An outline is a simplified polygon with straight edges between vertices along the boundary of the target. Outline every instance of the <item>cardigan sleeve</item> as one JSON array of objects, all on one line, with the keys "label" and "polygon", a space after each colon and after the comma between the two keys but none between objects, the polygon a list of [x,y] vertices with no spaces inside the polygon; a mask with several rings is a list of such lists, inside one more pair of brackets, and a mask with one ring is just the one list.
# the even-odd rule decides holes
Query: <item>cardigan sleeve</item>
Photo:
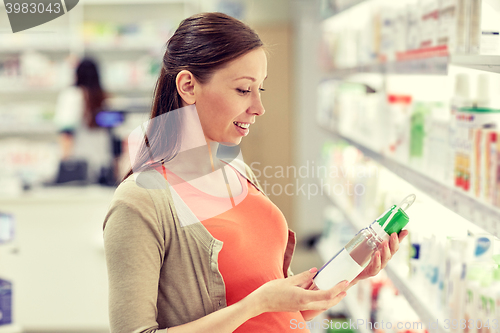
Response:
[{"label": "cardigan sleeve", "polygon": [[157,316],[157,300],[160,271],[168,241],[161,223],[158,218],[154,204],[147,190],[140,187],[133,180],[123,182],[117,189],[104,223],[104,241],[109,283],[109,307],[110,333],[148,332],[154,332],[158,329]]}]

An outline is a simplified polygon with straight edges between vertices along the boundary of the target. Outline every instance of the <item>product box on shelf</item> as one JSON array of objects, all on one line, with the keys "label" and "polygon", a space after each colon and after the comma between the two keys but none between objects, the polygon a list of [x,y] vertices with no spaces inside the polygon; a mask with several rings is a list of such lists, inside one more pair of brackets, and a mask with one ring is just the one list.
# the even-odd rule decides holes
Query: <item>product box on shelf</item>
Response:
[{"label": "product box on shelf", "polygon": [[14,226],[14,220],[13,215],[0,212],[0,246],[7,243],[11,242],[14,238],[15,233]]},{"label": "product box on shelf", "polygon": [[[477,197],[483,199],[487,198],[481,187],[485,188],[484,182],[489,173],[488,169],[491,165],[486,159],[492,150],[486,148],[491,146],[492,137],[486,129],[490,128],[493,129],[500,127],[500,110],[484,108],[461,108],[453,115],[454,119],[453,126],[455,126],[453,131],[455,134],[453,138],[455,149],[454,166],[455,182],[455,186],[472,193]],[[473,191],[470,191],[472,185]]]},{"label": "product box on shelf", "polygon": [[424,168],[424,156],[425,130],[426,118],[429,117],[430,111],[430,107],[429,103],[419,102],[415,102],[410,119],[410,137],[409,160],[409,164],[414,167],[420,169]]},{"label": "product box on shelf", "polygon": [[12,310],[13,305],[12,300],[12,293],[13,287],[11,270],[13,269],[10,259],[11,255],[7,253],[12,250],[6,247],[14,240],[15,234],[15,222],[14,218],[11,214],[0,212],[0,328],[4,325],[12,324],[13,321]]},{"label": "product box on shelf", "polygon": [[468,53],[473,54],[480,54],[481,32],[481,24],[482,0],[470,0],[469,19],[469,34]]},{"label": "product box on shelf", "polygon": [[437,44],[440,45],[445,44],[451,46],[451,37],[455,35],[457,27],[456,18],[457,11],[456,10],[457,4],[457,0],[441,0],[439,3],[439,15],[437,37]]},{"label": "product box on shelf", "polygon": [[381,29],[381,34],[380,49],[379,60],[382,62],[391,62],[395,60],[395,55],[396,41],[395,37],[396,33],[396,10],[391,7],[385,7],[380,11]]},{"label": "product box on shelf", "polygon": [[5,325],[12,324],[13,321],[12,316],[12,282],[8,280],[0,278],[0,326]]},{"label": "product box on shelf", "polygon": [[420,42],[420,48],[427,48],[432,47],[438,45],[439,18],[440,11],[439,2],[434,0],[420,0],[420,8],[421,21],[420,25],[421,29]]},{"label": "product box on shelf", "polygon": [[336,106],[336,98],[339,82],[332,80],[328,80],[321,83],[318,88],[318,98],[317,119],[318,123],[327,128],[332,130],[336,130],[338,126],[339,116],[339,112]]},{"label": "product box on shelf", "polygon": [[406,41],[408,27],[407,22],[408,24],[408,14],[407,5],[404,3],[400,3],[396,6],[394,16],[394,27],[392,37],[394,40],[394,51],[397,53],[402,53],[407,51],[407,39]]},{"label": "product box on shelf", "polygon": [[392,157],[398,161],[403,163],[407,163],[409,159],[410,122],[411,110],[412,96],[406,95],[388,94],[387,99],[388,115],[386,131],[386,143],[383,151],[387,156]]},{"label": "product box on shelf", "polygon": [[500,55],[500,3],[496,0],[483,0],[483,6],[481,16],[481,31],[480,50],[480,54],[485,55]]},{"label": "product box on shelf", "polygon": [[420,23],[421,25],[420,12],[418,2],[413,1],[408,3],[407,10],[407,26],[406,49],[409,50],[414,50],[419,48],[421,41],[421,30]]}]

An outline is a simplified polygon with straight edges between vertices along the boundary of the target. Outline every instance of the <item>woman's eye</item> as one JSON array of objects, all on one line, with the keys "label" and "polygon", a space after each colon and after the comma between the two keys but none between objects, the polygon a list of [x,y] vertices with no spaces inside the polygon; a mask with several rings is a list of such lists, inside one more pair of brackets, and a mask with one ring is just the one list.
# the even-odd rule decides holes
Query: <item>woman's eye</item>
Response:
[{"label": "woman's eye", "polygon": [[261,92],[264,92],[266,90],[263,88],[259,88],[260,93]]},{"label": "woman's eye", "polygon": [[249,90],[238,89],[240,88],[236,89],[239,93],[244,95],[251,92],[251,90],[247,89]]}]

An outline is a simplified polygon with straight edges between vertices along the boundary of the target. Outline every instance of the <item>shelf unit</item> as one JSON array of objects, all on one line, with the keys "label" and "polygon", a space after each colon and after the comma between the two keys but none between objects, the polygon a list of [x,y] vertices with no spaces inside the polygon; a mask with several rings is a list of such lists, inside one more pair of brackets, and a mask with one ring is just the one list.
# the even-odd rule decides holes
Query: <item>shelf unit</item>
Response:
[{"label": "shelf unit", "polygon": [[476,55],[453,55],[450,59],[450,63],[454,65],[480,70],[491,72],[500,73],[500,56]]},{"label": "shelf unit", "polygon": [[[131,18],[137,9],[143,8],[145,4],[151,8],[175,8],[170,14],[165,16],[165,20],[175,22],[196,12],[202,7],[202,1],[198,0],[82,0],[66,17],[65,21],[59,20],[56,30],[64,30],[64,38],[54,39],[52,35],[44,39],[40,38],[34,39],[28,34],[20,36],[7,36],[3,45],[0,49],[0,57],[7,57],[16,56],[27,51],[34,51],[42,53],[53,61],[68,57],[77,58],[90,55],[95,58],[101,63],[102,58],[108,61],[115,59],[133,61],[143,55],[157,58],[164,51],[165,41],[155,41],[150,39],[146,42],[138,42],[130,40],[113,39],[112,43],[106,43],[86,44],[80,31],[84,23],[95,18],[99,23],[104,17],[100,14],[105,10],[109,11],[115,8],[121,13],[130,13]],[[26,86],[23,77],[14,84],[10,81],[3,80],[0,89],[0,103],[5,100],[19,99],[22,95],[23,99],[36,101],[43,100],[55,106],[57,96],[64,87],[59,84],[51,86]],[[155,86],[154,82],[140,82],[133,86],[105,86],[106,91],[120,98],[131,97],[141,97],[150,99]],[[0,127],[0,137],[25,135],[30,130]],[[120,15],[114,22],[121,24],[128,22],[136,22]],[[147,16],[143,10],[139,16],[144,20],[151,20],[158,19],[159,15],[152,17]],[[141,109],[146,109],[150,106],[150,102],[140,105]],[[121,108],[125,110],[129,105],[121,102]],[[106,72],[101,66],[102,82]],[[69,39],[69,34],[77,36]],[[137,110],[137,102],[132,106]]]},{"label": "shelf unit", "polygon": [[[140,57],[147,56],[151,58],[160,55],[166,41],[163,37],[182,19],[191,15],[198,11],[202,4],[202,0],[81,0],[75,8],[65,15],[52,22],[50,28],[41,26],[39,30],[11,35],[9,22],[2,22],[1,29],[6,32],[0,40],[0,58],[8,60],[23,56],[26,51],[35,51],[51,62],[57,64],[68,58],[76,59],[88,55],[113,61],[141,61]],[[17,310],[17,325],[0,325],[0,333],[21,333],[25,329],[42,327],[49,331],[65,331],[68,326],[76,330],[85,330],[91,327],[103,332],[108,329],[108,318],[104,311],[97,311],[101,315],[93,317],[90,324],[82,322],[78,316],[65,316],[64,323],[54,317],[41,315],[39,309],[23,306],[27,304],[22,293],[15,290],[26,290],[26,288],[15,289],[27,280],[30,286],[34,285],[25,274],[20,274],[14,280],[13,301],[22,311]],[[32,102],[55,106],[58,95],[63,88],[62,81],[50,80],[55,85],[30,87],[27,82],[38,83],[19,76],[2,76],[0,87],[0,105],[14,105]],[[155,82],[151,82],[149,72],[146,79],[139,78],[135,86],[105,86],[106,91],[114,95],[109,102],[110,108],[135,113],[147,113],[150,109]],[[85,22],[105,22],[112,22],[114,28],[138,22],[137,26],[142,29],[142,21],[154,34],[143,33],[148,39],[138,44],[133,38],[140,35],[128,35],[129,39],[125,38],[113,38],[112,43],[104,43],[86,44],[81,29]],[[21,117],[11,117],[16,124],[0,124],[0,141],[5,142],[12,137],[12,141],[28,145],[32,142],[57,142],[57,128],[43,122],[36,124],[29,123],[17,124],[25,120]],[[75,188],[74,197],[66,192],[70,189],[66,188],[62,194],[66,203],[75,206],[92,205],[96,202],[109,202],[112,192],[106,193],[106,198],[98,193],[85,193],[82,200],[82,188]],[[31,192],[30,196],[3,198],[7,207],[15,207],[31,201],[41,207],[40,200],[59,205],[61,200],[54,200],[47,193],[51,189],[44,188],[43,193]],[[97,298],[84,299],[78,304],[80,313],[88,308],[105,304],[104,293],[99,292]],[[104,267],[100,261],[102,257],[102,236],[92,246],[93,251],[89,253],[91,261],[96,256],[99,267]],[[55,68],[54,77],[58,78],[64,74],[72,81],[73,72],[63,71],[67,68]],[[103,286],[105,275],[93,274],[94,281],[90,284]],[[54,280],[44,284],[50,289],[54,289]],[[101,80],[108,73],[101,65]],[[47,34],[37,33],[42,30],[47,31],[52,30],[58,33]],[[91,212],[106,211],[99,207],[92,207]],[[44,295],[44,288],[34,288],[40,292],[40,300]],[[134,120],[137,114],[131,114],[130,118]],[[0,13],[4,5],[0,1]],[[29,295],[29,301],[33,300],[33,295]],[[172,24],[163,26],[164,21]],[[21,209],[28,214],[31,210]],[[0,261],[5,264],[5,256]],[[113,81],[120,84],[124,81]],[[28,217],[28,221],[36,220]]]},{"label": "shelf unit", "polygon": [[[441,205],[445,209],[449,209],[477,226],[500,238],[500,208],[476,198],[470,193],[454,187],[434,178],[430,175],[393,159],[372,148],[369,142],[354,138],[343,132],[339,133],[336,129],[328,127],[324,124],[317,125],[327,132],[327,137],[346,142],[361,151],[363,155],[371,159],[425,193]],[[446,76],[456,70],[453,66],[496,73],[500,73],[500,56],[492,55],[460,54],[450,54],[445,45],[432,48],[415,50],[388,56],[390,60],[383,56],[378,56],[379,61],[346,68],[333,68],[322,73],[321,77],[322,81],[335,80],[342,80],[357,74],[380,74],[384,82],[381,87],[385,87],[390,75],[431,75]],[[384,270],[395,286],[405,297],[414,310],[425,324],[433,323],[428,329],[430,333],[445,333],[450,332],[443,327],[443,315],[438,313],[422,296],[426,292],[413,287],[391,262]],[[347,201],[337,196],[329,196],[330,200],[342,211],[346,219],[358,230],[366,226],[366,220],[348,208]],[[346,4],[340,8],[329,7],[331,15],[324,19],[323,29],[341,14],[349,15],[355,11],[354,7],[372,0],[341,1]],[[346,302],[348,310],[352,316],[356,316],[356,305]],[[359,26],[364,26],[362,22],[357,22]],[[339,52],[340,56],[346,56],[343,52]],[[317,248],[320,253],[325,249]],[[340,59],[329,63],[338,63]],[[323,252],[322,258],[328,254]]]},{"label": "shelf unit", "polygon": [[9,126],[0,126],[0,139],[4,136],[27,136],[31,137],[36,136],[57,136],[57,129],[55,125],[48,123],[50,124],[36,125],[30,125],[22,124],[16,125],[12,124]]},{"label": "shelf unit", "polygon": [[323,127],[322,128],[326,130],[335,138],[343,140],[354,146],[358,149],[366,156],[370,158],[419,189],[426,193],[432,198],[444,206],[490,233],[498,237],[500,236],[500,229],[497,222],[500,221],[500,208],[479,200],[468,193],[438,181],[421,172],[406,165],[404,165],[377,152],[361,143],[337,132]]},{"label": "shelf unit", "polygon": [[402,74],[407,75],[411,74],[430,75],[446,75],[448,72],[448,66],[452,65],[491,72],[500,73],[500,56],[472,55],[455,55],[447,56],[440,55],[423,58],[408,59],[391,62],[379,63],[363,65],[349,68],[339,68],[331,71],[326,74],[325,79],[341,79],[347,76],[360,73],[398,74]]},{"label": "shelf unit", "polygon": [[[343,300],[346,306],[347,311],[348,311],[351,318],[362,319],[367,321],[370,319],[368,318],[363,318],[363,316],[359,314],[359,312],[358,308],[355,303],[355,301],[351,298],[347,296],[343,299]],[[360,325],[358,326],[357,327],[357,331],[360,333],[373,333],[365,326],[367,325]]]},{"label": "shelf unit", "polygon": [[[421,292],[413,286],[411,286],[407,283],[405,278],[400,275],[395,267],[390,262],[385,268],[386,273],[400,293],[404,295],[410,305],[418,315],[424,324],[435,324],[427,328],[430,333],[449,333],[449,331],[443,327],[444,320],[444,315],[440,314],[438,310],[432,308],[422,296]],[[348,207],[344,199],[341,197],[333,195],[329,195],[328,197],[336,207],[340,209],[349,223],[357,230],[366,227],[366,219],[363,218],[358,214],[347,208]],[[356,307],[354,303],[348,301],[346,304],[351,315],[356,316]],[[331,259],[326,254],[322,254],[320,250],[320,255],[323,259],[327,260]],[[371,333],[369,332],[361,332],[364,333]]]},{"label": "shelf unit", "polygon": [[334,11],[333,15],[337,15],[344,11],[345,11],[355,6],[364,2],[369,1],[367,0],[352,0],[350,1],[344,5],[342,5],[337,8],[333,8],[333,12]]}]

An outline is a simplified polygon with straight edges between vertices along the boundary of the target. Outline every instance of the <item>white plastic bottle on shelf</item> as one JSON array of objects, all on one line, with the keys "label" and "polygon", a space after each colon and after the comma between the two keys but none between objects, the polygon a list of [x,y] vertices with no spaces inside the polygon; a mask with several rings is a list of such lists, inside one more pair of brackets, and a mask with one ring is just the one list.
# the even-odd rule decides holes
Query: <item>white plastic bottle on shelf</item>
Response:
[{"label": "white plastic bottle on shelf", "polygon": [[487,73],[482,73],[477,76],[476,94],[475,103],[474,103],[477,108],[488,108],[491,106],[490,85],[490,75],[486,74]]},{"label": "white plastic bottle on shelf", "polygon": [[413,0],[408,2],[407,7],[406,6],[407,11],[406,48],[408,50],[414,50],[420,47],[421,38],[420,19],[420,8],[417,1]]},{"label": "white plastic bottle on shelf", "polygon": [[[341,250],[333,257],[319,270],[314,278],[314,282],[319,289],[330,289],[338,283],[344,280],[351,281],[362,272],[365,267],[369,264],[373,254],[384,240],[389,240],[391,234],[395,232],[398,233],[404,228],[409,221],[409,216],[404,212],[414,203],[416,196],[414,194],[407,196],[399,205],[394,205],[373,222],[367,227],[359,231],[353,239]],[[400,207],[405,206],[404,210]]]},{"label": "white plastic bottle on shelf", "polygon": [[483,0],[483,5],[481,19],[481,42],[480,53],[483,55],[500,55],[500,3],[496,0]]},{"label": "white plastic bottle on shelf", "polygon": [[469,24],[469,53],[474,54],[479,54],[480,50],[481,34],[481,18],[482,0],[469,0],[470,4],[469,17],[470,17]]},{"label": "white plastic bottle on shelf", "polygon": [[465,320],[466,325],[464,329],[464,333],[477,333],[476,323],[479,317],[479,311],[478,311],[480,299],[481,280],[486,273],[484,263],[480,262],[473,262],[467,264],[466,286],[465,291],[465,304],[463,316],[462,318]]},{"label": "white plastic bottle on shelf", "polygon": [[492,300],[491,307],[492,305],[492,313],[493,319],[489,321],[492,328],[491,332],[496,333],[500,333],[500,255],[495,255],[494,258],[497,266],[493,272],[493,281],[490,287],[489,294]]},{"label": "white plastic bottle on shelf", "polygon": [[444,238],[437,238],[436,248],[439,250],[435,254],[437,258],[436,260],[438,269],[438,276],[436,288],[437,292],[435,297],[436,307],[441,313],[444,308],[443,304],[444,306],[446,296],[446,292],[444,288],[446,276],[446,265],[445,248],[446,246]]},{"label": "white plastic bottle on shelf", "polygon": [[437,180],[442,182],[446,180],[446,174],[449,170],[451,161],[448,160],[450,153],[448,153],[450,113],[448,106],[442,102],[436,102],[432,104],[430,116],[426,118],[426,122],[425,126],[426,130],[426,134],[424,150],[425,168],[426,173]]},{"label": "white plastic bottle on shelf", "polygon": [[495,333],[494,327],[495,313],[495,307],[494,288],[494,274],[498,267],[498,265],[492,263],[492,266],[484,277],[481,284],[479,314],[478,318],[481,322],[477,324],[478,328],[478,333]]},{"label": "white plastic bottle on shelf", "polygon": [[448,48],[450,54],[462,54],[466,52],[468,37],[469,8],[470,0],[441,0],[440,4],[439,31],[438,43],[448,43]]},{"label": "white plastic bottle on shelf", "polygon": [[453,95],[450,106],[451,110],[449,142],[450,149],[449,150],[451,165],[452,169],[449,171],[446,182],[449,184],[453,184],[457,187],[466,189],[469,182],[467,171],[471,163],[467,164],[467,159],[468,129],[465,125],[459,114],[459,109],[473,106],[473,101],[471,97],[470,86],[470,75],[462,73],[455,76],[455,82],[454,97]]},{"label": "white plastic bottle on shelf", "polygon": [[440,5],[439,1],[431,0],[421,0],[420,3],[421,14],[420,16],[421,20],[420,25],[421,29],[421,35],[420,48],[427,48],[436,46],[438,38],[439,10]]},{"label": "white plastic bottle on shelf", "polygon": [[[446,301],[445,306],[447,318],[454,320],[460,320],[464,311],[463,309],[465,302],[465,279],[466,269],[464,260],[467,243],[466,238],[451,238],[448,243],[446,264],[447,270],[445,281]],[[460,325],[452,325],[451,330],[452,333],[461,333],[463,330]]]},{"label": "white plastic bottle on shelf", "polygon": [[409,263],[410,269],[409,273],[411,279],[419,286],[423,286],[425,282],[424,281],[425,278],[423,270],[422,259],[423,252],[425,251],[424,246],[423,240],[421,235],[415,232],[411,232],[408,237],[411,244],[411,251],[409,259]]},{"label": "white plastic bottle on shelf", "polygon": [[410,136],[410,122],[411,112],[412,96],[408,95],[387,94],[388,115],[387,120],[388,122],[385,134],[387,138],[386,145],[383,150],[384,153],[400,162],[404,164],[408,164],[409,158]]}]

